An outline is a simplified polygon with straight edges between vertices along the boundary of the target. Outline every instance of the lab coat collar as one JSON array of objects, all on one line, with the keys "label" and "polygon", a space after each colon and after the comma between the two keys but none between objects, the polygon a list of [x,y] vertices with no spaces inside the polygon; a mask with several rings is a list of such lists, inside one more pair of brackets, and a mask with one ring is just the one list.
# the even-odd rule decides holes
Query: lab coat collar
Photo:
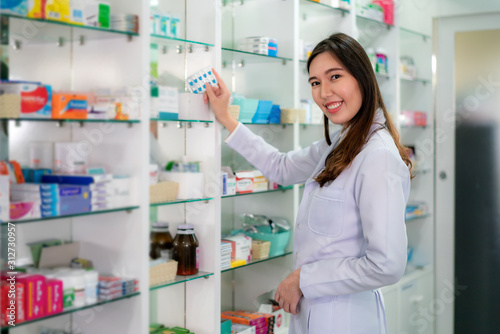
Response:
[{"label": "lab coat collar", "polygon": [[[370,137],[373,132],[381,128],[385,128],[386,119],[384,115],[383,110],[380,108],[376,110],[376,111],[372,125],[371,125],[368,137]],[[341,131],[339,139],[339,143],[345,138],[349,130],[349,128],[343,128]]]}]

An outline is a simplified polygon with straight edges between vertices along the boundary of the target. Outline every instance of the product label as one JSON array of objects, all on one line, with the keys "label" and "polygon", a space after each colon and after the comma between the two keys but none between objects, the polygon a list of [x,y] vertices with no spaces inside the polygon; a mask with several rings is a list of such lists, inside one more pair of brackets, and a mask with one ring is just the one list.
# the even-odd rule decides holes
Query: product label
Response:
[{"label": "product label", "polygon": [[68,288],[63,290],[63,306],[66,307],[64,308],[73,306],[73,304],[75,297],[75,293],[73,288]]}]

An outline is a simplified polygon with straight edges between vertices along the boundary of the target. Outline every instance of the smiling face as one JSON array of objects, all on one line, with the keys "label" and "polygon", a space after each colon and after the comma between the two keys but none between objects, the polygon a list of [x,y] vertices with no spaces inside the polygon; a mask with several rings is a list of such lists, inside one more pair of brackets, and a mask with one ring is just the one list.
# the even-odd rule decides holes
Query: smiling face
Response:
[{"label": "smiling face", "polygon": [[312,61],[309,68],[309,80],[312,90],[312,95],[315,102],[332,123],[337,124],[345,125],[357,114],[361,107],[362,103],[362,94],[357,80],[347,71],[345,67],[328,52],[323,52],[315,57]]}]

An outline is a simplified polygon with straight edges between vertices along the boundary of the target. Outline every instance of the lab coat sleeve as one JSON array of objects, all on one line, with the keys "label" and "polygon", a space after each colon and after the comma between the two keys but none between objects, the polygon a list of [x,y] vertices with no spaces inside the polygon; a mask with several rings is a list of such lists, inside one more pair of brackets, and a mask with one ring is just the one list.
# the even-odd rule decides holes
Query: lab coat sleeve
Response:
[{"label": "lab coat sleeve", "polygon": [[334,258],[309,263],[301,266],[300,279],[300,286],[305,298],[310,299],[331,295],[340,295],[354,293],[378,288],[395,283],[400,280],[405,270],[407,257],[407,241],[405,221],[405,208],[409,193],[410,181],[408,169],[402,161],[387,149],[379,148],[366,155],[361,163],[354,186],[354,192],[355,202],[359,210],[364,240],[363,251],[360,257]]},{"label": "lab coat sleeve", "polygon": [[304,182],[311,176],[328,146],[325,140],[317,141],[307,148],[286,153],[281,153],[274,147],[263,140],[263,138],[251,132],[249,128],[241,123],[236,130],[226,140],[227,145],[243,156],[246,160],[263,173],[266,178],[284,186]]}]

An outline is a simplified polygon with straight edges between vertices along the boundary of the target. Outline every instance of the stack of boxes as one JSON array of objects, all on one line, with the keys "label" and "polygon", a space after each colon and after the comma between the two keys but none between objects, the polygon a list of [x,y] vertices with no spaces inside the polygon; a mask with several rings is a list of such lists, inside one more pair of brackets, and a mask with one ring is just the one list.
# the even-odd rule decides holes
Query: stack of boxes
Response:
[{"label": "stack of boxes", "polygon": [[222,240],[221,243],[221,270],[223,270],[231,268],[231,259],[232,247],[230,242]]},{"label": "stack of boxes", "polygon": [[98,288],[99,294],[99,300],[109,300],[117,298],[139,291],[139,283],[137,279],[120,277],[112,276],[99,276]]},{"label": "stack of boxes", "polygon": [[139,118],[139,105],[132,97],[136,91],[127,87],[114,90],[101,90],[89,93],[77,92],[53,91],[51,86],[39,82],[23,81],[5,81],[0,88],[0,117],[13,118],[78,119],[110,119],[123,120]]},{"label": "stack of boxes", "polygon": [[[63,311],[63,285],[61,280],[49,278],[39,274],[19,274],[14,277],[2,272],[1,279],[2,294],[1,299],[1,326],[7,326],[9,322],[15,320],[8,316],[13,313],[9,309],[12,300],[15,300],[15,312],[16,316],[15,323],[17,324],[26,321],[37,319],[42,317],[59,313]],[[10,294],[15,289],[15,295]],[[10,283],[15,281],[15,284]]]},{"label": "stack of boxes", "polygon": [[105,174],[101,175],[46,175],[42,176],[42,183],[55,183],[59,185],[60,207],[60,215],[67,215],[85,212],[90,212],[109,209],[113,208],[112,201],[113,192],[112,181],[113,179],[111,174]]},{"label": "stack of boxes", "polygon": [[5,13],[39,19],[44,19],[78,25],[83,25],[102,28],[111,28],[118,30],[134,33],[138,33],[138,17],[135,15],[122,15],[112,16],[110,4],[106,2],[97,0],[20,0],[16,1],[0,1],[0,9]]},{"label": "stack of boxes", "polygon": [[278,53],[278,46],[276,38],[261,36],[257,36],[255,37],[248,37],[241,40],[240,43],[239,48],[243,51],[254,53],[261,54],[274,57],[277,57]]},{"label": "stack of boxes", "polygon": [[111,15],[111,29],[133,33],[138,33],[139,27],[139,19],[137,15],[125,14],[114,14],[116,15]]},{"label": "stack of boxes", "polygon": [[228,242],[231,246],[231,254],[230,252],[231,260],[231,267],[235,267],[249,263],[251,259],[252,239],[244,234],[236,234],[238,235],[224,237],[221,242]]}]

